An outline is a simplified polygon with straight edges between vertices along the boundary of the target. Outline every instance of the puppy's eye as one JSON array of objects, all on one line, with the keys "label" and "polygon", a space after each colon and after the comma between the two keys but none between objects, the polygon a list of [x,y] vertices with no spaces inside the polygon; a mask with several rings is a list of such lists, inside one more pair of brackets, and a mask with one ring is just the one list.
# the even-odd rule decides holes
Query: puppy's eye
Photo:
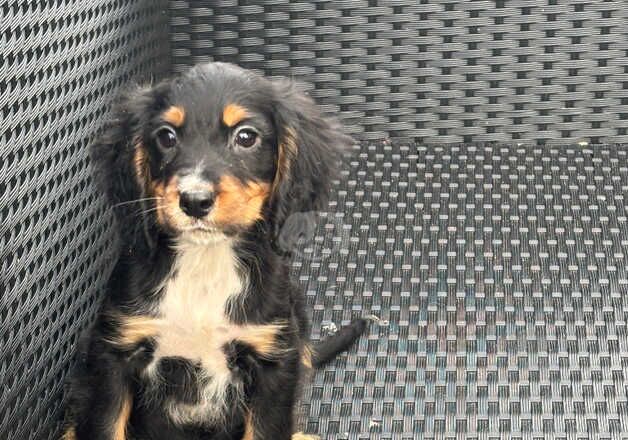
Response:
[{"label": "puppy's eye", "polygon": [[242,128],[236,133],[235,138],[235,143],[239,146],[245,148],[250,148],[254,146],[258,143],[259,137],[258,133],[253,130],[249,128]]},{"label": "puppy's eye", "polygon": [[177,137],[175,132],[172,128],[166,127],[162,127],[157,131],[155,135],[158,143],[164,149],[170,149],[177,145]]}]

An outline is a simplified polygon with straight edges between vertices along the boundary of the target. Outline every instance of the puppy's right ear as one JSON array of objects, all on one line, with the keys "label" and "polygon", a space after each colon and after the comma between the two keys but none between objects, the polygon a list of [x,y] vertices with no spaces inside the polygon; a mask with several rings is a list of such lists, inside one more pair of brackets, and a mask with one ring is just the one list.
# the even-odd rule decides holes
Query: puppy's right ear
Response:
[{"label": "puppy's right ear", "polygon": [[154,103],[154,89],[136,86],[121,95],[113,104],[110,118],[105,124],[91,147],[90,156],[95,180],[100,190],[104,192],[110,205],[114,211],[122,244],[126,249],[142,252],[154,249],[154,233],[149,216],[145,211],[149,208],[148,187],[150,180],[150,165],[146,147],[142,145],[143,131],[149,121],[149,110]]}]

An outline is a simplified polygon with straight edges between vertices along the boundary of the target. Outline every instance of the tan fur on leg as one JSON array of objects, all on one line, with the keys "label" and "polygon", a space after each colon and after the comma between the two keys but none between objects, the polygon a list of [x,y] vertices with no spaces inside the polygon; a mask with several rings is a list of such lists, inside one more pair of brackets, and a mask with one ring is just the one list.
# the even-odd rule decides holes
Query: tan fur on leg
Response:
[{"label": "tan fur on leg", "polygon": [[61,439],[62,440],[76,440],[75,428],[72,426],[66,430]]},{"label": "tan fur on leg", "polygon": [[320,437],[313,435],[305,434],[301,432],[292,435],[292,440],[321,440]]}]

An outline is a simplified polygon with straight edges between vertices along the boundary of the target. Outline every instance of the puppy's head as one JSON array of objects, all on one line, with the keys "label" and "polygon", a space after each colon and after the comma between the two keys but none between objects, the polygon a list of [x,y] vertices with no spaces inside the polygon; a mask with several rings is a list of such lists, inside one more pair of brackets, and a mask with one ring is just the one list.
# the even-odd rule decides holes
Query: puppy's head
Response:
[{"label": "puppy's head", "polygon": [[291,213],[321,209],[325,202],[332,173],[340,152],[352,142],[334,122],[322,116],[313,101],[300,92],[289,82],[271,82],[249,71],[228,64],[212,63],[197,66],[184,75],[151,88],[140,88],[124,95],[114,109],[114,117],[94,146],[92,157],[101,182],[116,210],[124,240],[149,244],[161,235],[207,243],[246,231],[260,224],[268,225],[267,231],[276,232]]}]

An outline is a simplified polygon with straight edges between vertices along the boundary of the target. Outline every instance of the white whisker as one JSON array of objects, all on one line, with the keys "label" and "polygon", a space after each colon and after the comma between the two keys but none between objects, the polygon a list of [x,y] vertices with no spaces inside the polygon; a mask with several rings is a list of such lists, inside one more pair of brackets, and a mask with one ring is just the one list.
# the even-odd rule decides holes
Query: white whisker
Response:
[{"label": "white whisker", "polygon": [[140,210],[135,214],[139,215],[137,216],[147,214],[158,210],[162,207],[159,205],[156,206],[145,210]]},{"label": "white whisker", "polygon": [[114,208],[130,204],[154,200],[160,200],[164,198],[162,197],[149,197],[145,198],[142,198],[134,200],[122,202],[115,204],[110,207]]}]

